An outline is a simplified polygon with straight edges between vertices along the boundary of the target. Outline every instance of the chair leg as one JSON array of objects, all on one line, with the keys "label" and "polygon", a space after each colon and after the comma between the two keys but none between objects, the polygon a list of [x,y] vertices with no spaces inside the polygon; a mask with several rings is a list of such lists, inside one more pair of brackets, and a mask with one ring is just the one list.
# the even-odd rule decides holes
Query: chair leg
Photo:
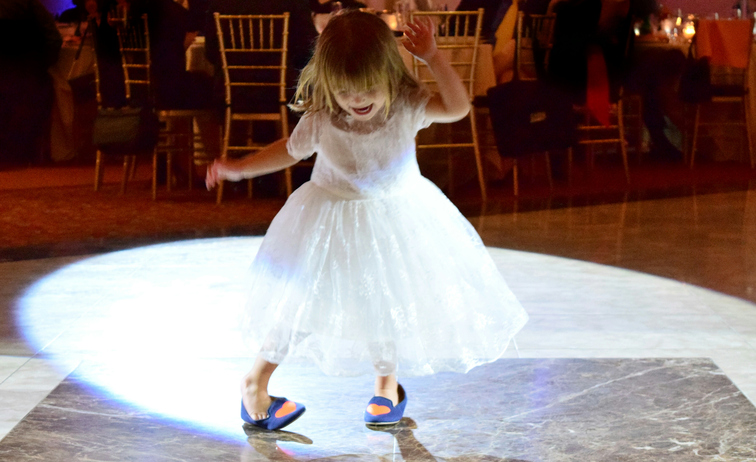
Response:
[{"label": "chair leg", "polygon": [[567,167],[568,185],[572,187],[573,179],[573,149],[574,148],[570,147],[567,150],[567,160],[568,164]]},{"label": "chair leg", "polygon": [[[592,173],[594,168],[594,144],[590,142],[592,140],[591,136],[592,134],[591,130],[586,130],[587,143],[585,145],[586,162],[587,166],[589,172]],[[590,114],[586,111],[585,118],[585,125],[590,127],[591,123]]]},{"label": "chair leg", "polygon": [[192,137],[192,146],[188,153],[187,165],[188,185],[187,189],[191,192],[193,188],[194,170],[194,158],[195,154],[193,144],[194,146],[194,140]]},{"label": "chair leg", "polygon": [[700,118],[700,104],[697,104],[694,119],[693,136],[690,157],[690,168],[692,169],[694,166],[695,156],[697,148],[697,143],[699,126]]},{"label": "chair leg", "polygon": [[624,123],[621,116],[623,108],[622,98],[618,102],[618,123],[619,139],[620,147],[623,163],[626,179],[627,184],[630,184],[630,177],[628,161],[627,154],[627,143],[625,137]]},{"label": "chair leg", "polygon": [[479,185],[483,202],[487,201],[487,195],[486,184],[479,144],[475,113],[475,108],[472,108],[470,112],[471,128],[473,141],[473,145],[476,163]]},{"label": "chair leg", "polygon": [[130,168],[131,162],[131,156],[126,155],[123,159],[123,172],[121,186],[121,195],[125,194],[126,188],[126,184],[128,180],[128,176]]},{"label": "chair leg", "polygon": [[136,156],[132,156],[129,174],[129,179],[132,180],[135,178],[137,160]]},{"label": "chair leg", "polygon": [[102,179],[102,170],[103,166],[102,157],[102,152],[98,149],[96,152],[95,178],[94,187],[94,191],[99,191]]},{"label": "chair leg", "polygon": [[517,197],[519,193],[518,174],[518,162],[517,158],[514,158],[512,171],[513,173],[513,193],[515,197]]},{"label": "chair leg", "polygon": [[221,204],[223,195],[223,191],[224,183],[226,183],[223,180],[219,181],[217,185],[216,202],[219,206]]},{"label": "chair leg", "polygon": [[187,177],[188,183],[187,188],[190,192],[193,188],[194,164],[195,150],[197,146],[196,142],[200,142],[195,132],[195,117],[189,117],[188,120],[187,145]]},{"label": "chair leg", "polygon": [[153,201],[156,200],[157,194],[157,177],[158,153],[157,147],[153,153],[152,166],[152,197]]},{"label": "chair leg", "polygon": [[[221,152],[221,159],[227,159],[227,153],[230,140],[231,118],[231,111],[230,107],[227,107],[225,112],[224,129],[222,141]],[[217,188],[216,202],[219,206],[222,201],[223,195],[224,181],[218,181]]]},{"label": "chair leg", "polygon": [[291,167],[287,168],[286,168],[284,172],[285,178],[287,197],[288,197],[292,194],[293,190],[292,169]]},{"label": "chair leg", "polygon": [[644,125],[643,116],[643,101],[641,97],[636,98],[638,114],[637,118],[636,135],[636,151],[640,160],[642,156],[643,146],[643,129]]},{"label": "chair leg", "polygon": [[750,164],[752,169],[756,167],[756,160],[754,157],[752,134],[750,128],[751,117],[750,110],[750,101],[744,98],[743,102],[743,106],[745,125],[746,136],[748,145],[748,149]]},{"label": "chair leg", "polygon": [[447,166],[448,176],[447,174],[448,182],[448,187],[449,197],[455,197],[455,189],[453,161],[453,154],[450,148],[445,148],[447,151]]},{"label": "chair leg", "polygon": [[166,152],[166,191],[170,192],[172,189],[172,175],[173,177],[172,168],[172,153],[170,150]]},{"label": "chair leg", "polygon": [[554,190],[553,189],[554,185],[553,184],[552,167],[551,166],[550,155],[548,151],[544,151],[545,156],[546,172],[549,185],[550,189]]}]

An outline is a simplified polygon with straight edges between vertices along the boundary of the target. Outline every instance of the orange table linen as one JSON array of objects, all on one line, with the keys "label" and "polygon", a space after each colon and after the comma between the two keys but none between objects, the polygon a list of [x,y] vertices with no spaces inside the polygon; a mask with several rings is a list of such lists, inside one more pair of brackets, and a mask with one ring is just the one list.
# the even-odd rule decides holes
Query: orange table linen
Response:
[{"label": "orange table linen", "polygon": [[749,20],[701,20],[699,22],[696,32],[696,41],[698,57],[709,57],[711,65],[720,66],[729,66],[744,69],[748,67],[750,49],[752,41],[753,22]]}]

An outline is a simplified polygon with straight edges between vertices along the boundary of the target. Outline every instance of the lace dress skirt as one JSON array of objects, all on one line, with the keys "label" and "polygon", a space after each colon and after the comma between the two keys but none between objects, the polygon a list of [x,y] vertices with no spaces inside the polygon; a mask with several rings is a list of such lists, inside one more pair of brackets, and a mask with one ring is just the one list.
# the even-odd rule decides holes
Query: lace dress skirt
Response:
[{"label": "lace dress skirt", "polygon": [[387,374],[395,372],[403,376],[432,374],[443,371],[465,372],[476,366],[499,359],[528,316],[509,289],[472,226],[434,184],[419,175],[400,194],[351,198],[309,182],[295,191],[273,221],[253,263],[246,329],[253,344],[269,362],[280,363],[288,356],[307,356],[316,362],[325,373],[332,375]]}]

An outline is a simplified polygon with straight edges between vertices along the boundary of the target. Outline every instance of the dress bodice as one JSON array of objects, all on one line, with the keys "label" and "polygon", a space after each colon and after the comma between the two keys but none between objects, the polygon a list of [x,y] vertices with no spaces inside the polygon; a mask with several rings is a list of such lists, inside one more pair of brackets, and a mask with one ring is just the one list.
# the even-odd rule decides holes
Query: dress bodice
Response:
[{"label": "dress bodice", "polygon": [[348,197],[379,196],[398,193],[408,181],[420,175],[415,152],[415,134],[429,124],[425,116],[425,109],[428,99],[428,92],[418,89],[401,93],[391,105],[391,109],[386,119],[380,114],[367,123],[356,122],[344,114],[331,114],[327,111],[308,112],[303,116],[289,139],[287,146],[290,155],[298,159],[306,158],[314,153],[318,154],[311,178],[314,183],[337,194]]}]

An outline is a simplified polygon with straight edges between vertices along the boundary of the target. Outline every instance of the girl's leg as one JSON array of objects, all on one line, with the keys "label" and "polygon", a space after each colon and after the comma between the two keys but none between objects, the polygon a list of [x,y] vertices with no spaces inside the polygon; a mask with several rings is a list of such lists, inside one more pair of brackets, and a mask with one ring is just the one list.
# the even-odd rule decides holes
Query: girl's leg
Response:
[{"label": "girl's leg", "polygon": [[374,396],[380,396],[391,400],[394,405],[398,405],[398,385],[396,377],[396,368],[397,360],[396,345],[392,342],[375,342],[368,345],[376,375],[374,391]]},{"label": "girl's leg", "polygon": [[376,377],[374,391],[374,395],[390,399],[395,406],[397,405],[399,400],[398,393],[398,385],[395,373],[383,376],[378,374]]},{"label": "girl's leg", "polygon": [[255,420],[261,420],[268,417],[267,411],[272,401],[267,390],[269,380],[278,365],[267,361],[258,356],[252,368],[244,377],[241,384],[242,401],[251,418]]}]

